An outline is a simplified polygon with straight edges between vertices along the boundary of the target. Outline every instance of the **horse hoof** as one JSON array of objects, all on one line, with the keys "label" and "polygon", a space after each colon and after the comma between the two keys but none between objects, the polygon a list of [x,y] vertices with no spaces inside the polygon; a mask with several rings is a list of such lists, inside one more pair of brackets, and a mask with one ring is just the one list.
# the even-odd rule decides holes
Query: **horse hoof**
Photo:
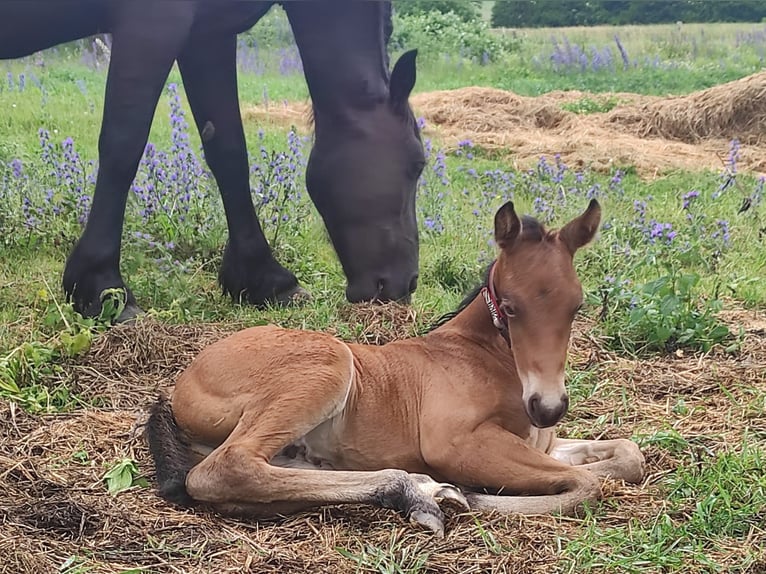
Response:
[{"label": "horse hoof", "polygon": [[439,538],[444,538],[444,524],[442,518],[430,512],[422,510],[414,510],[409,517],[410,522],[414,525],[430,531]]},{"label": "horse hoof", "polygon": [[307,303],[311,301],[311,297],[310,293],[297,284],[295,287],[276,295],[275,302],[280,306],[299,306]]},{"label": "horse hoof", "polygon": [[131,324],[135,322],[138,317],[144,314],[144,310],[137,305],[130,303],[125,306],[125,307],[120,314],[114,321],[115,324]]}]

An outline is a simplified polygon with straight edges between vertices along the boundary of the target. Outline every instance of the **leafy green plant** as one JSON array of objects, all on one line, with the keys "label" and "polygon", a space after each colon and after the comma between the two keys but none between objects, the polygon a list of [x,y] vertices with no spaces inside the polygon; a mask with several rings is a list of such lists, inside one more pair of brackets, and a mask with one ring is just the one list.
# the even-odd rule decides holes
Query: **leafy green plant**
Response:
[{"label": "leafy green plant", "polygon": [[0,397],[13,401],[29,412],[55,412],[69,407],[73,399],[68,388],[62,383],[51,386],[44,384],[46,378],[55,378],[60,372],[60,366],[54,362],[59,356],[58,352],[45,344],[37,342],[26,342],[0,357]]},{"label": "leafy green plant", "polygon": [[616,107],[619,102],[615,97],[611,97],[604,99],[596,99],[584,97],[576,101],[562,104],[562,109],[577,114],[586,115],[596,113],[605,113],[610,111]]},{"label": "leafy green plant", "polygon": [[601,292],[602,296],[605,333],[611,340],[614,347],[637,353],[685,347],[707,351],[714,345],[722,343],[731,336],[731,330],[717,319],[716,313],[721,310],[722,304],[718,298],[704,296],[699,289],[700,276],[695,273],[666,274],[650,281],[630,288],[614,283],[602,286]]},{"label": "leafy green plant", "polygon": [[86,559],[77,555],[73,555],[66,558],[63,563],[59,566],[58,571],[61,574],[84,574],[93,570],[95,566],[87,564]]},{"label": "leafy green plant", "polygon": [[474,0],[397,0],[393,5],[395,13],[402,15],[413,15],[426,14],[430,12],[448,13],[452,12],[462,20],[467,22],[480,18],[480,1]]},{"label": "leafy green plant", "polygon": [[57,412],[71,408],[81,401],[72,393],[63,375],[62,362],[85,352],[89,349],[94,336],[105,329],[124,309],[125,291],[118,289],[106,290],[103,295],[104,306],[101,315],[96,318],[84,318],[69,305],[60,305],[48,288],[37,291],[38,302],[44,307],[42,325],[52,333],[47,339],[24,342],[0,357],[0,397],[16,402],[28,412]]},{"label": "leafy green plant", "polygon": [[104,475],[103,479],[110,494],[114,495],[134,487],[147,487],[148,483],[145,478],[140,477],[138,467],[133,459],[125,458],[114,464]]}]

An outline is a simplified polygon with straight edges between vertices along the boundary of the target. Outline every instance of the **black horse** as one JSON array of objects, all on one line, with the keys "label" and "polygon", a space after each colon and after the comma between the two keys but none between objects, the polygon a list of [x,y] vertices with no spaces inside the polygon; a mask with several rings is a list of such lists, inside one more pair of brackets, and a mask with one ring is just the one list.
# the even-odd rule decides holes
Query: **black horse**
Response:
[{"label": "black horse", "polygon": [[[223,0],[1,0],[0,5],[0,59],[18,58],[55,45],[99,33],[112,33],[112,44],[99,146],[99,170],[90,215],[82,235],[68,259],[63,276],[63,288],[78,310],[87,315],[99,314],[105,288],[124,288],[128,302],[122,320],[138,312],[134,297],[123,281],[119,269],[122,228],[127,195],[145,146],[158,99],[173,63],[177,61],[208,164],[222,194],[229,233],[219,277],[223,290],[237,300],[259,305],[269,302],[285,303],[302,291],[295,276],[276,261],[256,217],[250,193],[246,145],[238,101],[236,69],[236,34],[251,28],[267,11],[273,2]],[[417,288],[418,240],[415,206],[416,183],[425,163],[421,139],[407,100],[416,80],[415,51],[404,54],[388,74],[387,42],[392,29],[390,3],[347,0],[318,0],[283,3],[300,52],[313,107],[315,138],[306,173],[307,190],[324,221],[347,278],[346,296],[350,301],[406,299]]]}]

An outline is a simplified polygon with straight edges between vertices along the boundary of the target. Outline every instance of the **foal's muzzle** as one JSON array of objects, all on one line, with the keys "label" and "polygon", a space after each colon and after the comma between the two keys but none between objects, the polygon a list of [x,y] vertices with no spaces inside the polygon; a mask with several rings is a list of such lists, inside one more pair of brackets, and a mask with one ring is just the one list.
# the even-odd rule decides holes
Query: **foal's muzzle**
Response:
[{"label": "foal's muzzle", "polygon": [[543,428],[551,427],[557,424],[566,413],[569,405],[569,399],[567,394],[562,395],[556,403],[544,402],[542,396],[538,393],[534,393],[529,399],[525,405],[527,413],[534,427]]}]

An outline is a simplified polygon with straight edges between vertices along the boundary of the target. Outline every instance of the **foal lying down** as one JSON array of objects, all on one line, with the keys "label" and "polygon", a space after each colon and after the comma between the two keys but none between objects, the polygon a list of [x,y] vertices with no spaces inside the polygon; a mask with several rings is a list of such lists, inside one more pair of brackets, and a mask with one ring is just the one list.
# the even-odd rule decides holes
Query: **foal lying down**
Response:
[{"label": "foal lying down", "polygon": [[644,475],[644,459],[637,446],[629,440],[569,440],[556,438],[555,426],[566,412],[565,363],[572,322],[582,302],[582,290],[573,265],[573,254],[593,238],[600,222],[600,206],[593,200],[585,212],[557,231],[549,231],[532,218],[519,219],[510,201],[497,211],[494,224],[499,254],[489,273],[487,284],[450,319],[427,335],[374,347],[345,343],[326,334],[264,326],[243,330],[205,348],[178,379],[171,401],[162,399],[155,405],[146,429],[162,497],[179,504],[203,503],[223,512],[259,516],[282,514],[327,504],[364,503],[398,510],[415,522],[441,535],[444,527],[439,503],[445,501],[470,509],[529,514],[574,512],[581,503],[599,499],[602,476],[638,483]]}]

